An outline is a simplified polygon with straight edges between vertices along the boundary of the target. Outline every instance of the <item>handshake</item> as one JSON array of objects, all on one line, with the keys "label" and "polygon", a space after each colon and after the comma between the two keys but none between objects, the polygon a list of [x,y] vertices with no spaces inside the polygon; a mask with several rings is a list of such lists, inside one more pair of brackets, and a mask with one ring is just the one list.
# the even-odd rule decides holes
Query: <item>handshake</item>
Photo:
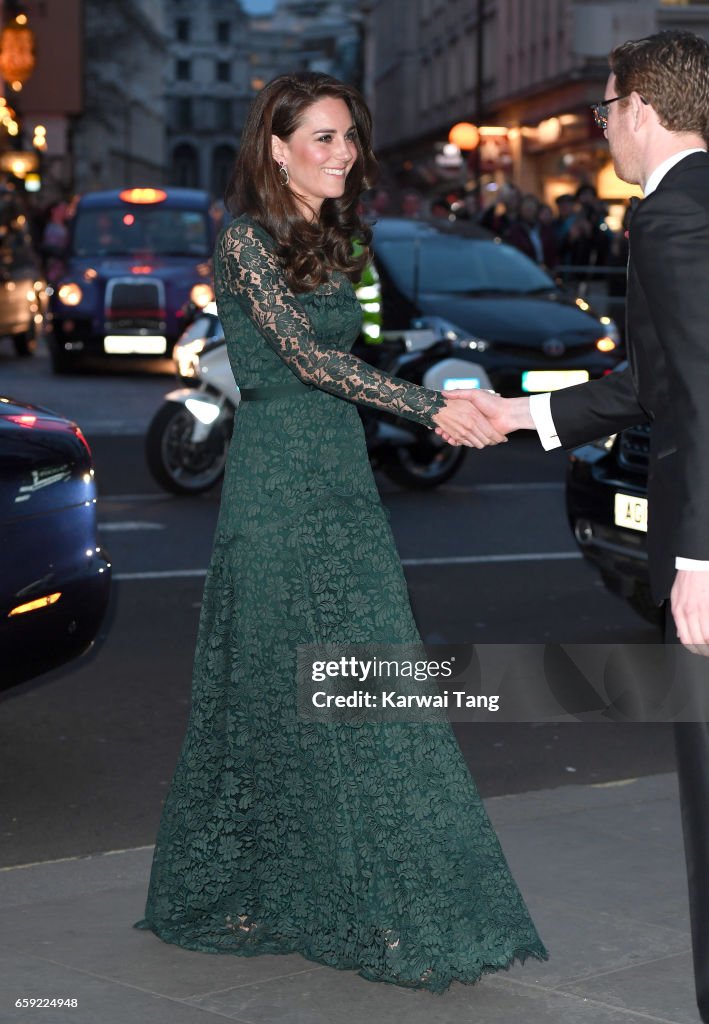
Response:
[{"label": "handshake", "polygon": [[529,399],[524,397],[505,399],[489,391],[474,389],[472,390],[442,391],[447,403],[434,415],[435,432],[451,445],[481,448],[506,441],[509,433],[519,429],[533,429],[534,425],[529,408]]}]

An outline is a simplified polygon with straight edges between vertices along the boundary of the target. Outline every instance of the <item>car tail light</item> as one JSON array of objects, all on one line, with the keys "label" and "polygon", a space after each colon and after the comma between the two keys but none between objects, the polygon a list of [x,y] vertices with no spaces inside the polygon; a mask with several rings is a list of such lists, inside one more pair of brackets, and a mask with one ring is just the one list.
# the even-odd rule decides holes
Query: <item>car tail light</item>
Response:
[{"label": "car tail light", "polygon": [[38,429],[72,433],[84,446],[90,459],[91,457],[91,449],[81,429],[75,424],[45,417],[35,414],[1,414],[0,419],[7,420],[27,429]]}]

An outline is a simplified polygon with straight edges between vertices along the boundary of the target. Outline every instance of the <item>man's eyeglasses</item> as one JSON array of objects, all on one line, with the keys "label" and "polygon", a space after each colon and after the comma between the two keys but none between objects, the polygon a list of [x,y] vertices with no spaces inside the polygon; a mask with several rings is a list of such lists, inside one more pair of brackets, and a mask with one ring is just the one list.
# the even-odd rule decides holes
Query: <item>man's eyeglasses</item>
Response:
[{"label": "man's eyeglasses", "polygon": [[[610,105],[620,100],[628,98],[630,94],[614,97],[610,99],[591,104],[591,107],[596,125],[603,130],[606,130],[608,122],[608,114]],[[645,105],[648,105],[648,101],[642,95],[640,98]]]}]

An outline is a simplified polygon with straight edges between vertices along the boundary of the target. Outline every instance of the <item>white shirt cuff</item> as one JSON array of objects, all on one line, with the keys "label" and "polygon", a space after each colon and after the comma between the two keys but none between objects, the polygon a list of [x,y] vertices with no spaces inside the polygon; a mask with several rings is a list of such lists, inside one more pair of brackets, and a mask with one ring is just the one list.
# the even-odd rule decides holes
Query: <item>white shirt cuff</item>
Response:
[{"label": "white shirt cuff", "polygon": [[530,396],[529,403],[530,413],[544,450],[548,451],[562,447],[557,434],[550,407],[551,393],[542,393]]},{"label": "white shirt cuff", "polygon": [[677,570],[696,571],[709,571],[709,561],[691,559],[677,556],[675,562],[675,567]]}]

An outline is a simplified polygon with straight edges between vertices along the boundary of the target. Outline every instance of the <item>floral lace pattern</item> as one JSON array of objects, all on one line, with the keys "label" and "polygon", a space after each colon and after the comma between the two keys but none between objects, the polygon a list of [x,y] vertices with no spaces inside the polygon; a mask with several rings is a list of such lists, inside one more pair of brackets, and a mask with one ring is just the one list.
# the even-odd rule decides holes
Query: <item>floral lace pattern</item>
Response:
[{"label": "floral lace pattern", "polygon": [[[295,369],[318,388],[275,399],[244,403],[238,410],[200,618],[188,728],[158,831],[145,916],[137,927],[150,929],[165,941],[198,951],[244,955],[298,953],[321,964],[355,971],[367,979],[442,993],[454,979],[469,983],[516,960],[546,956],[449,724],[389,723],[382,725],[307,722],[296,714],[296,645],[315,642],[416,643],[419,639],[387,517],[377,493],[356,408],[342,397],[377,402],[426,418],[433,407],[426,395],[346,362],[360,323],[359,305],[344,276],[306,296],[288,297],[254,225],[241,222],[221,240],[216,266],[220,312],[236,380],[249,386],[284,383]],[[271,283],[263,296],[257,279],[263,270]],[[259,311],[250,313],[242,278]],[[234,267],[238,241],[245,268]]]},{"label": "floral lace pattern", "polygon": [[224,302],[235,301],[258,328],[262,335],[298,379],[346,399],[389,411],[432,427],[432,416],[446,402],[439,392],[407,383],[377,370],[348,352],[319,343],[314,334],[313,327],[303,307],[289,290],[267,235],[251,220],[243,218],[234,222],[223,232],[217,247],[217,258],[220,270],[217,291],[220,313]]}]

